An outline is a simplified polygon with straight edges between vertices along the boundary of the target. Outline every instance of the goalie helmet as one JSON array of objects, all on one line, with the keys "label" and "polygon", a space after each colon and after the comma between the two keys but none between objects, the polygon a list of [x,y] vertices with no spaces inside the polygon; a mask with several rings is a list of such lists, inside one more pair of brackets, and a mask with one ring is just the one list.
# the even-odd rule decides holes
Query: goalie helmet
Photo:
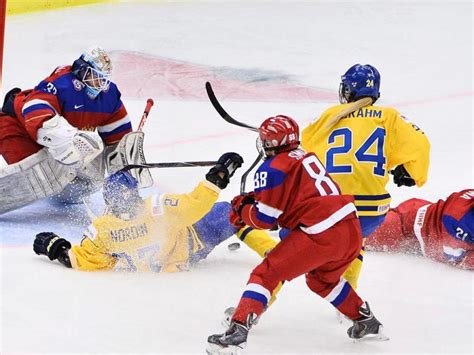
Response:
[{"label": "goalie helmet", "polygon": [[84,51],[78,59],[73,62],[72,69],[72,73],[85,85],[87,93],[93,99],[97,97],[100,92],[108,90],[110,83],[110,78],[112,71],[112,66],[110,58],[106,51],[102,48],[98,46],[93,46]]},{"label": "goalie helmet", "polygon": [[289,151],[298,148],[299,144],[299,127],[295,120],[290,117],[282,115],[277,115],[277,116],[268,118],[263,122],[259,128],[259,139],[262,147],[266,153],[273,152],[277,153],[285,151]]},{"label": "goalie helmet", "polygon": [[119,171],[109,176],[104,182],[103,189],[103,196],[108,209],[117,217],[128,220],[136,216],[143,205],[143,201],[139,193],[137,180],[127,171]]},{"label": "goalie helmet", "polygon": [[356,64],[349,68],[345,74],[341,76],[341,80],[339,92],[340,103],[347,103],[356,101],[361,98],[366,97],[372,98],[374,102],[380,97],[379,87],[380,89],[380,75],[376,68],[370,65]]}]

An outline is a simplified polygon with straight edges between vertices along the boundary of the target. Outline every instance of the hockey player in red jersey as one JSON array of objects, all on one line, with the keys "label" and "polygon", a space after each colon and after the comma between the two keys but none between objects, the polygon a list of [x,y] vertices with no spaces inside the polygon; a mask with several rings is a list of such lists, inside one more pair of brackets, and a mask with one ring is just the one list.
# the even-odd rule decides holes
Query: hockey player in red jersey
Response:
[{"label": "hockey player in red jersey", "polygon": [[446,263],[463,269],[474,270],[474,189],[469,189],[453,193],[445,200],[440,200],[435,203],[420,199],[410,199],[402,203],[394,209],[390,209],[384,222],[370,236],[367,241],[367,250],[377,251],[402,252],[419,254],[436,261]]},{"label": "hockey player in red jersey", "polygon": [[341,277],[352,261],[358,256],[362,243],[362,235],[352,195],[340,195],[339,188],[326,172],[325,168],[314,153],[306,153],[299,149],[299,127],[292,118],[280,115],[266,119],[259,128],[259,136],[266,158],[255,173],[254,182],[254,192],[235,197],[232,202],[231,223],[237,226],[247,225],[257,229],[269,229],[277,225],[290,230],[289,235],[276,246],[251,273],[248,283],[232,318],[231,324],[225,333],[212,335],[208,339],[208,353],[218,353],[224,349],[229,350],[243,348],[246,344],[247,334],[255,320],[263,313],[274,290],[281,281],[291,280],[305,273],[308,288],[327,300],[335,307],[355,323],[348,330],[349,337],[358,339],[368,335],[383,339],[381,323],[374,317],[367,303],[361,299],[346,280]]},{"label": "hockey player in red jersey", "polygon": [[[82,197],[96,190],[104,178],[104,165],[113,166],[113,158],[126,153],[114,151],[115,147],[120,140],[132,131],[131,121],[121,100],[121,95],[116,85],[110,81],[112,66],[109,56],[101,47],[96,46],[88,49],[71,65],[57,67],[50,76],[43,80],[33,89],[27,90],[13,89],[6,96],[0,115],[0,153],[9,166],[0,171],[0,213],[18,208],[41,198],[59,194],[62,200],[75,203]],[[134,137],[127,143],[130,144],[138,137]],[[111,173],[122,167],[116,166]]]}]

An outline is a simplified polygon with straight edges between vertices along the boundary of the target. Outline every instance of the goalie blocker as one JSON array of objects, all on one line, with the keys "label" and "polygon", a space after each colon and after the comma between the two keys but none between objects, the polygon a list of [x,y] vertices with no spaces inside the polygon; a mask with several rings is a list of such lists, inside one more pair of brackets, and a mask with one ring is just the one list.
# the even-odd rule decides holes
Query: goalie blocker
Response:
[{"label": "goalie blocker", "polygon": [[[145,165],[146,161],[143,148],[144,136],[144,132],[140,131],[134,131],[136,132],[131,132],[125,135],[116,146],[106,149],[106,155],[105,159],[108,175],[110,175],[120,170],[129,165]],[[142,167],[144,168],[131,169],[130,172],[137,180],[140,188],[145,188],[150,186],[154,183],[149,169]]]}]

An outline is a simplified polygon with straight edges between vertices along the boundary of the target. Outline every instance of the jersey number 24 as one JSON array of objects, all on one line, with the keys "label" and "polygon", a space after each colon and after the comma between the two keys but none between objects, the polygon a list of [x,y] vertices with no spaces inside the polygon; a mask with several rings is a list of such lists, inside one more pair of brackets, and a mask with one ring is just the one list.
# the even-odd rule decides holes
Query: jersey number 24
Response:
[{"label": "jersey number 24", "polygon": [[[377,127],[360,146],[355,153],[355,157],[358,162],[366,162],[375,164],[373,170],[373,174],[379,176],[385,176],[386,171],[384,167],[386,160],[384,153],[385,130],[383,128]],[[336,130],[331,133],[328,139],[328,144],[334,143],[336,137],[341,136],[343,137],[343,144],[340,146],[330,148],[326,154],[326,168],[329,173],[352,173],[353,169],[352,165],[335,165],[334,160],[335,155],[340,154],[347,154],[352,148],[352,131],[348,128],[342,128]],[[366,153],[374,143],[376,150],[375,154]]]}]

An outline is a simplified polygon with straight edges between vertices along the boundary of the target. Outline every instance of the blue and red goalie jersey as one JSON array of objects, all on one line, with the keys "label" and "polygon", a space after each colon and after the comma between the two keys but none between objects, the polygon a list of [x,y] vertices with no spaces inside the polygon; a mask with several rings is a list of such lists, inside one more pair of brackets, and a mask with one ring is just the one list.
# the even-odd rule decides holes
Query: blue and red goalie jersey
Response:
[{"label": "blue and red goalie jersey", "polygon": [[14,103],[15,112],[20,122],[25,128],[30,136],[36,141],[38,129],[42,127],[43,123],[57,114],[62,116],[73,126],[81,130],[93,131],[96,129],[106,145],[116,144],[126,134],[132,131],[131,123],[121,99],[121,94],[115,84],[111,82],[107,91],[103,91],[94,99],[89,97],[85,89],[85,85],[72,74],[71,66],[57,67],[52,74],[41,82],[32,90],[23,91],[16,96]]},{"label": "blue and red goalie jersey", "polygon": [[323,165],[313,153],[306,153],[302,150],[298,149],[288,152],[284,152],[268,158],[262,163],[255,174],[254,180],[255,204],[245,206],[242,210],[241,217],[246,224],[258,229],[270,229],[277,224],[281,227],[289,229],[294,229],[299,227],[309,234],[316,234],[328,228],[345,218],[357,218],[353,197],[348,195],[340,195],[340,189],[327,173]]}]

